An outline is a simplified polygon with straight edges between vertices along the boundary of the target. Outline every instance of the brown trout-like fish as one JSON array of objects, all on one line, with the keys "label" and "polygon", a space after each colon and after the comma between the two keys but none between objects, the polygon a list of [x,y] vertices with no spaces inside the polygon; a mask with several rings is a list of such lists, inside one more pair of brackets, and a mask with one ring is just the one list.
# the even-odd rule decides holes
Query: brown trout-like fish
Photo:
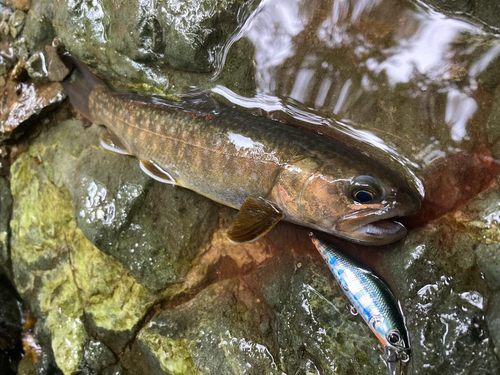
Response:
[{"label": "brown trout-like fish", "polygon": [[420,206],[420,199],[404,180],[395,173],[357,150],[314,133],[294,128],[278,122],[244,113],[218,103],[205,94],[199,93],[187,96],[178,102],[135,94],[112,91],[82,64],[68,57],[76,67],[72,77],[63,84],[73,106],[94,123],[107,126],[108,131],[101,143],[106,149],[137,157],[143,171],[157,180],[189,189],[225,205],[240,210],[228,233],[229,239],[236,243],[250,242],[264,235],[282,219],[294,223],[316,229],[363,244],[382,245],[394,242],[405,236],[407,229],[393,218],[415,214]]}]

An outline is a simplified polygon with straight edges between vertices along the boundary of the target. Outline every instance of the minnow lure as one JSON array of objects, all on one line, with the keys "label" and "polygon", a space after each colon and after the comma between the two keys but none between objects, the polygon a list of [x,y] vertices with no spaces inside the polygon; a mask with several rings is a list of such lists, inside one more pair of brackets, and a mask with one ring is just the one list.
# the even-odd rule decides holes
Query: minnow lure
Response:
[{"label": "minnow lure", "polygon": [[389,288],[375,275],[315,236],[311,232],[311,240],[327,264],[330,270],[354,308],[368,325],[383,346],[389,375],[397,374],[403,363],[408,362],[410,349],[409,340],[401,312],[395,298]]},{"label": "minnow lure", "polygon": [[236,243],[250,242],[264,235],[281,220],[287,221],[319,230],[364,244],[382,245],[394,242],[405,236],[407,230],[395,218],[413,215],[420,209],[420,198],[407,182],[396,173],[358,150],[314,133],[288,126],[278,122],[244,113],[218,103],[207,95],[200,92],[186,96],[179,103],[161,98],[113,91],[76,60],[66,56],[65,60],[77,67],[72,77],[63,82],[63,86],[75,108],[94,123],[106,126],[110,132],[103,137],[102,144],[106,149],[136,157],[145,173],[161,182],[184,187],[215,201],[240,211],[228,232],[229,239]]}]

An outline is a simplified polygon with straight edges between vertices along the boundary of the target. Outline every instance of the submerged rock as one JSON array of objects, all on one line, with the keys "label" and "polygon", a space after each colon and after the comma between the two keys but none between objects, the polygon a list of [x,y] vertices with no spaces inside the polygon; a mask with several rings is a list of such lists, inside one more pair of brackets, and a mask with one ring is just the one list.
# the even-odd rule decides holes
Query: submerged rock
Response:
[{"label": "submerged rock", "polygon": [[474,17],[484,23],[496,28],[500,28],[500,4],[495,0],[425,0],[425,2],[440,10],[442,10],[448,13],[459,15],[463,14]]}]

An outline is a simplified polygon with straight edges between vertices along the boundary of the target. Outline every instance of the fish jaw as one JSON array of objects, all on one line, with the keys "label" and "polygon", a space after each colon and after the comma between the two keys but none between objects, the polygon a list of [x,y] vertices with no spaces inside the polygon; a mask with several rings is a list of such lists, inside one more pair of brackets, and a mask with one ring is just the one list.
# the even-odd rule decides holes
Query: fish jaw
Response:
[{"label": "fish jaw", "polygon": [[406,236],[407,231],[403,224],[394,219],[397,217],[410,216],[416,213],[420,208],[420,201],[409,196],[405,196],[402,200],[400,196],[398,199],[392,198],[378,204],[366,205],[354,205],[351,207],[355,212],[345,215],[338,221],[333,230],[337,235],[362,244],[381,245],[386,245],[400,240]]}]

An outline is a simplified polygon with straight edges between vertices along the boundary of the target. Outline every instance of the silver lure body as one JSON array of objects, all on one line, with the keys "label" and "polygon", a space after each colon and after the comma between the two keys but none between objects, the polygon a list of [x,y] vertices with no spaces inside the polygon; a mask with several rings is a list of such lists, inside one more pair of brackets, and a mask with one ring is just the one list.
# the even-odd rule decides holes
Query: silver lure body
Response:
[{"label": "silver lure body", "polygon": [[326,243],[311,234],[311,239],[345,294],[353,306],[379,340],[384,348],[388,368],[396,362],[405,362],[409,359],[408,354],[410,348],[407,334],[402,315],[394,297],[389,288],[378,277]]}]

